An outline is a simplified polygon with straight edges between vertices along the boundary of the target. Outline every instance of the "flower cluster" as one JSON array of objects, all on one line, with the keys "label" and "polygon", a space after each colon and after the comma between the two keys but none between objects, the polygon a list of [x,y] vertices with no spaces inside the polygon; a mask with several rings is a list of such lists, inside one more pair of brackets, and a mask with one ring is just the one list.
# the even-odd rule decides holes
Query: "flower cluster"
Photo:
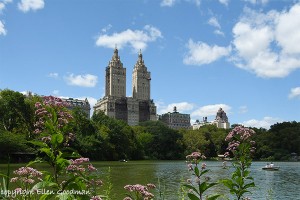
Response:
[{"label": "flower cluster", "polygon": [[36,129],[35,130],[34,132],[38,134],[39,133],[41,133],[44,129],[45,122],[47,119],[51,119],[53,114],[51,114],[50,110],[47,108],[54,108],[57,118],[57,128],[61,128],[65,125],[69,123],[69,121],[73,118],[70,113],[65,111],[64,108],[68,106],[68,104],[62,101],[62,99],[56,97],[50,96],[46,96],[44,97],[43,98],[43,104],[39,102],[36,103],[35,106],[36,109],[35,114],[38,118],[34,125]]},{"label": "flower cluster", "polygon": [[22,167],[12,172],[17,175],[19,176],[11,178],[10,182],[15,182],[20,181],[22,183],[29,184],[33,184],[35,182],[35,178],[39,180],[40,181],[42,181],[42,172],[39,171],[33,168],[29,167]]},{"label": "flower cluster", "polygon": [[186,156],[186,159],[189,161],[198,161],[200,159],[206,159],[206,157],[202,154],[199,152],[195,152],[191,153],[191,154]]},{"label": "flower cluster", "polygon": [[[136,192],[136,193],[141,195],[142,196],[144,200],[149,200],[153,198],[154,196],[153,194],[148,191],[151,189],[153,189],[157,187],[153,184],[150,183],[146,185],[146,186],[138,184],[132,185],[128,185],[124,186],[124,190],[125,189],[130,192]],[[124,200],[132,200],[132,198],[128,196],[123,199]]]},{"label": "flower cluster", "polygon": [[[84,172],[86,171],[86,167],[83,164],[87,162],[89,162],[89,158],[84,158],[83,157],[73,160],[72,158],[70,161],[71,164],[68,166],[67,166],[66,170],[70,172],[74,172],[78,171],[80,172]],[[88,164],[87,167],[88,171],[96,171],[96,169],[92,164]]]},{"label": "flower cluster", "polygon": [[[235,152],[242,143],[249,143],[250,145],[250,152],[253,153],[255,152],[255,146],[254,148],[255,143],[256,142],[249,139],[255,134],[255,131],[249,128],[246,128],[242,126],[236,126],[227,136],[224,140],[229,142],[228,145],[227,150],[231,152]],[[227,152],[223,155],[226,157],[229,156],[229,152]]]},{"label": "flower cluster", "polygon": [[255,134],[255,131],[251,129],[243,127],[244,126],[236,126],[227,136],[225,139],[225,141],[229,141],[236,140],[233,138],[237,138],[241,141],[245,141],[249,139],[247,138],[249,138]]}]

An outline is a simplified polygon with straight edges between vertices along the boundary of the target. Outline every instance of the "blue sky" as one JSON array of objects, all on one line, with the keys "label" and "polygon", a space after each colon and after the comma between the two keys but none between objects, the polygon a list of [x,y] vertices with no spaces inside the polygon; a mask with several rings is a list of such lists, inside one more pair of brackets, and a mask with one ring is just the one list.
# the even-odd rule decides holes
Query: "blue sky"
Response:
[{"label": "blue sky", "polygon": [[132,96],[131,81],[133,67],[137,60],[139,50],[141,49],[146,66],[151,73],[151,97],[156,104],[159,115],[172,110],[175,105],[179,112],[191,114],[191,123],[206,116],[213,121],[217,111],[221,107],[225,110],[231,124],[240,123],[249,126],[269,128],[273,123],[285,121],[300,121],[300,14],[300,2],[291,0],[139,0],[0,0],[0,89],[9,89],[21,92],[29,91],[42,95],[53,95],[61,97],[88,98],[92,105],[104,95],[105,68],[113,55],[113,50],[117,44],[121,60],[127,69],[127,96]]}]

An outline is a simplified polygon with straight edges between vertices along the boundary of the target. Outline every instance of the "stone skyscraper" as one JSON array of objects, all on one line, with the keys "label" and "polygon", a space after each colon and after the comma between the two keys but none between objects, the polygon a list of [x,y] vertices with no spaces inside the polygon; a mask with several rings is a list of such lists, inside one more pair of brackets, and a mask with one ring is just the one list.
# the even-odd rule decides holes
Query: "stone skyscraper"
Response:
[{"label": "stone skyscraper", "polygon": [[137,125],[139,122],[151,120],[156,120],[156,107],[152,99],[150,99],[150,87],[151,75],[144,63],[143,57],[141,52],[139,52],[138,59],[134,67],[132,77],[132,97],[126,97],[126,69],[123,65],[118,54],[118,50],[119,49],[115,48],[114,53],[111,60],[106,68],[105,91],[105,96],[96,103],[94,107],[95,112],[103,111],[107,115],[112,118],[124,120],[126,122],[130,125]]}]

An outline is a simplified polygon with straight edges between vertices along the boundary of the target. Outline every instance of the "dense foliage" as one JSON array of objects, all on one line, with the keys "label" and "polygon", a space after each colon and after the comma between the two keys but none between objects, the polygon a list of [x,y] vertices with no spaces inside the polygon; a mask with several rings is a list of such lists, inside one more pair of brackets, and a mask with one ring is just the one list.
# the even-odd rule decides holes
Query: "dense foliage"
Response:
[{"label": "dense foliage", "polygon": [[[198,130],[174,130],[169,128],[160,121],[149,121],[141,123],[137,126],[128,126],[125,122],[113,119],[108,117],[101,112],[93,115],[91,119],[86,118],[83,112],[79,108],[72,111],[73,120],[69,123],[68,127],[76,136],[75,140],[69,143],[69,147],[75,149],[83,156],[89,157],[91,160],[150,159],[184,159],[184,155],[188,154],[195,151],[200,151],[208,157],[217,157],[218,154],[224,154],[226,150],[227,144],[224,140],[226,136],[232,130],[219,129],[212,125],[203,126]],[[41,99],[37,96],[32,96],[28,99],[21,93],[6,89],[0,92],[0,160],[5,161],[10,154],[17,152],[25,152],[34,153],[29,142],[35,138],[34,115],[34,104]],[[253,128],[257,134],[253,137],[256,142],[256,149],[255,160],[289,160],[292,152],[300,155],[300,122],[285,122],[272,125],[269,130]]]}]

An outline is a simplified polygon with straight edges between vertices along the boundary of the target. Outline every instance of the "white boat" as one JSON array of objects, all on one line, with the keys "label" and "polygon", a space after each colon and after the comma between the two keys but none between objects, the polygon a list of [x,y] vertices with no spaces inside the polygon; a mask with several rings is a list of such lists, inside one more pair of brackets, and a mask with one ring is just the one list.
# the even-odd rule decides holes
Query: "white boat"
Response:
[{"label": "white boat", "polygon": [[279,170],[279,166],[274,166],[274,164],[270,163],[272,164],[267,164],[266,166],[261,169],[271,171],[275,171]]}]

